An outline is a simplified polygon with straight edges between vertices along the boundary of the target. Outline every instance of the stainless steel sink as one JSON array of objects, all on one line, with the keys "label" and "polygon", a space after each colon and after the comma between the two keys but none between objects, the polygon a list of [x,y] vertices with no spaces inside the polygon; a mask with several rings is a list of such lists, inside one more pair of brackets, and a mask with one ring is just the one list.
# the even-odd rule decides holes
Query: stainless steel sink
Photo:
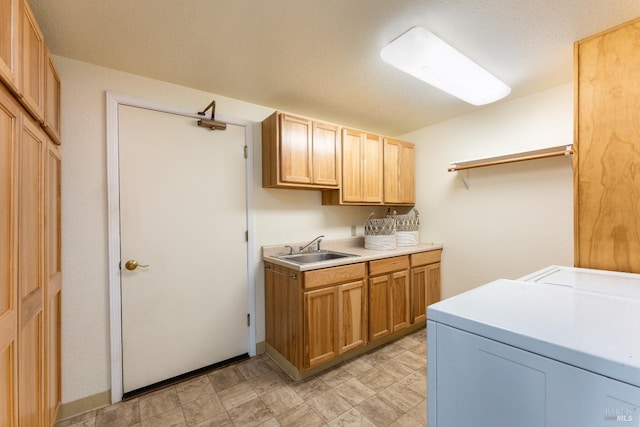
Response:
[{"label": "stainless steel sink", "polygon": [[313,263],[330,260],[351,257],[355,257],[356,255],[331,251],[327,251],[323,250],[323,251],[303,253],[288,255],[282,255],[277,258],[300,264],[304,264]]}]

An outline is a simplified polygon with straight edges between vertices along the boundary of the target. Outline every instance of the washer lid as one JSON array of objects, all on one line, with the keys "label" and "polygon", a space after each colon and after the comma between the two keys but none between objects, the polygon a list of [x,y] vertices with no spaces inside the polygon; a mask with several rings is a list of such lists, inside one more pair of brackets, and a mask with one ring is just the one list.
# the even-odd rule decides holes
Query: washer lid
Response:
[{"label": "washer lid", "polygon": [[[577,286],[526,282],[510,280],[498,280],[428,307],[428,320],[441,323],[572,365],[640,387],[640,301],[638,294],[627,297],[618,293],[610,294],[601,290],[597,292]],[[640,280],[636,288],[640,294]]]}]

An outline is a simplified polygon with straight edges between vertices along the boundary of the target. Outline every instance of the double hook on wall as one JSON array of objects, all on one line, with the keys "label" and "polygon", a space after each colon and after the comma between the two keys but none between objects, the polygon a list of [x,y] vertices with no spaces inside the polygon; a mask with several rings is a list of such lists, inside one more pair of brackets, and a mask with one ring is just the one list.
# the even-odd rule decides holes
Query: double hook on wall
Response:
[{"label": "double hook on wall", "polygon": [[212,130],[226,130],[227,123],[221,122],[215,120],[215,106],[216,104],[214,99],[204,110],[198,113],[198,115],[205,116],[207,110],[211,108],[211,119],[204,118],[197,121],[198,126],[208,128]]}]

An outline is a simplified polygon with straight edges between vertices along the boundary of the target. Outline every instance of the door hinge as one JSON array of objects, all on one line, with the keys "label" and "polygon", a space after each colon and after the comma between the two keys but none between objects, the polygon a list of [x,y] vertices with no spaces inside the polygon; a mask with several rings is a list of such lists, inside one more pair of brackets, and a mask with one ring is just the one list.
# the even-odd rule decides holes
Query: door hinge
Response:
[{"label": "door hinge", "polygon": [[244,157],[245,159],[248,158],[248,146],[245,145],[244,148]]},{"label": "door hinge", "polygon": [[247,326],[250,327],[250,315],[248,312],[247,317]]},{"label": "door hinge", "polygon": [[249,238],[248,231],[249,230],[245,231],[245,241],[248,242],[248,236]]}]

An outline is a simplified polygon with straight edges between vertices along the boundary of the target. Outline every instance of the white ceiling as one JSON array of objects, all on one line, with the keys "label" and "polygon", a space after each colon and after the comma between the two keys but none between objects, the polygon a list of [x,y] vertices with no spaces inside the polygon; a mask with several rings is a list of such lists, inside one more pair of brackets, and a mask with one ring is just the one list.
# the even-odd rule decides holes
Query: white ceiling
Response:
[{"label": "white ceiling", "polygon": [[438,35],[512,87],[508,100],[572,81],[573,42],[639,16],[640,1],[636,0],[29,0],[48,43],[54,54],[316,118],[391,135],[398,135],[478,109],[428,86],[383,62],[379,57],[380,48],[413,26],[421,25]]}]

